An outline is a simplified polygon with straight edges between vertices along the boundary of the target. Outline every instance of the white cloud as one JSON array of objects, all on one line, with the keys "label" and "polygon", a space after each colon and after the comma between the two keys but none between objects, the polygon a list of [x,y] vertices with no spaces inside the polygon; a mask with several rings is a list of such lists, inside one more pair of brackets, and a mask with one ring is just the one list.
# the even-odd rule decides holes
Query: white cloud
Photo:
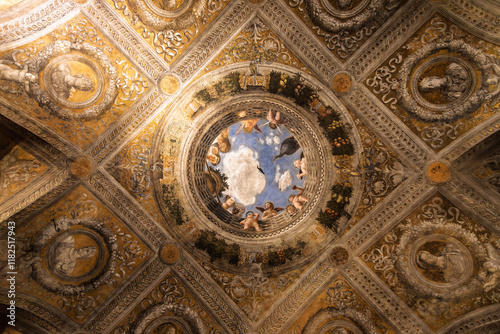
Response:
[{"label": "white cloud", "polygon": [[281,192],[285,191],[292,183],[292,176],[290,172],[290,170],[286,170],[281,176],[279,181],[278,186]]},{"label": "white cloud", "polygon": [[279,145],[281,142],[281,138],[279,136],[275,135],[273,138],[273,141],[275,145]]},{"label": "white cloud", "polygon": [[266,136],[265,139],[267,145],[271,145],[273,144],[273,140],[271,136]]},{"label": "white cloud", "polygon": [[258,154],[259,153],[244,145],[239,147],[236,151],[231,151],[227,153],[222,162],[223,171],[228,178],[227,182],[229,187],[226,192],[234,197],[240,203],[247,205],[254,204],[257,196],[265,190],[266,184],[266,180],[265,175],[260,172],[257,168],[259,165]]},{"label": "white cloud", "polygon": [[284,191],[291,185],[292,181],[292,174],[291,176],[290,170],[287,170],[283,173],[281,173],[281,169],[280,165],[276,165],[275,172],[274,183],[277,183],[279,188],[282,193]]}]

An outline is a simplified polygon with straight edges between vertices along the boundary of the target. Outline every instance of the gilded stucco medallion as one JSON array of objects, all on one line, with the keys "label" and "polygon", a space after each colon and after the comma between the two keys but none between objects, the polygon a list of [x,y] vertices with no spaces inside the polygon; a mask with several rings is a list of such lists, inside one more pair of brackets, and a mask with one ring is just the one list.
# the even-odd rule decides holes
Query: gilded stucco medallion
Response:
[{"label": "gilded stucco medallion", "polygon": [[33,278],[43,287],[47,290],[62,295],[72,295],[93,290],[104,284],[113,277],[116,263],[116,256],[117,242],[114,233],[97,220],[87,219],[76,219],[58,218],[41,230],[33,245],[34,251],[42,255],[42,261],[33,263]]}]

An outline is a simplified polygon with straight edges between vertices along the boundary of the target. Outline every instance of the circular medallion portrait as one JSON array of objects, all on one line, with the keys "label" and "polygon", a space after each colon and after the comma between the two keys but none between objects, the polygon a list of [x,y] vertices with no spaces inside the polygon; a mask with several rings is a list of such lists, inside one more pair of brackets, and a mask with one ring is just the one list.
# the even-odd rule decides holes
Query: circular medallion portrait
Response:
[{"label": "circular medallion portrait", "polygon": [[48,269],[53,275],[64,281],[72,281],[74,282],[83,281],[95,276],[101,270],[107,256],[108,256],[106,247],[101,237],[95,232],[91,230],[79,228],[72,228],[56,236],[47,247],[46,252],[46,261]]},{"label": "circular medallion portrait", "polygon": [[117,245],[116,236],[98,220],[59,218],[46,225],[41,231],[34,243],[34,250],[42,254],[42,261],[33,264],[33,277],[41,286],[49,291],[64,295],[72,295],[93,290],[110,280],[114,275],[114,269],[116,262],[116,253]]},{"label": "circular medallion portrait", "polygon": [[418,102],[425,107],[436,110],[450,108],[463,102],[470,97],[476,84],[476,75],[470,63],[459,57],[443,56],[437,56],[426,60],[421,65],[417,66],[412,77],[411,85],[411,89]]},{"label": "circular medallion portrait", "polygon": [[419,239],[412,245],[409,255],[412,260],[411,267],[413,273],[421,283],[441,289],[445,288],[448,289],[454,288],[469,280],[473,272],[473,259],[467,248],[459,241],[452,237],[440,234],[426,236]]},{"label": "circular medallion portrait", "polygon": [[452,121],[474,112],[487,100],[490,93],[488,82],[493,82],[488,57],[478,49],[460,40],[449,42],[442,42],[425,45],[406,58],[399,72],[399,83],[397,87],[397,97],[404,109],[414,116],[423,121]]},{"label": "circular medallion portrait", "polygon": [[43,72],[43,81],[46,89],[50,97],[62,105],[69,108],[85,108],[95,103],[101,96],[103,91],[104,81],[103,74],[95,62],[85,57],[77,55],[64,55],[52,59]]}]

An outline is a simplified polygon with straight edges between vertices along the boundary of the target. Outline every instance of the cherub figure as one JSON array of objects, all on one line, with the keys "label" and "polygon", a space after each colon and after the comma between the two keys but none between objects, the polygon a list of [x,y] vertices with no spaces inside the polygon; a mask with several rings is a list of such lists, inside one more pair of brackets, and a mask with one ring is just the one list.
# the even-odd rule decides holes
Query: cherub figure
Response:
[{"label": "cherub figure", "polygon": [[242,120],[240,125],[236,131],[236,135],[240,134],[243,130],[246,133],[251,133],[253,129],[254,130],[262,134],[263,134],[263,132],[259,127],[257,123],[258,123],[258,119],[250,119],[248,120]]},{"label": "cherub figure", "polygon": [[293,216],[298,213],[297,209],[292,205],[288,205],[286,208],[286,211],[291,215],[289,216]]},{"label": "cherub figure", "polygon": [[297,177],[300,179],[307,174],[307,169],[306,164],[307,166],[306,159],[302,153],[300,159],[294,161],[293,163],[295,167],[299,169],[299,174],[297,174]]},{"label": "cherub figure", "polygon": [[292,185],[292,189],[297,190],[299,190],[299,194],[295,195],[290,195],[289,200],[292,204],[297,210],[303,210],[304,205],[309,201],[309,198],[304,195],[303,196],[304,188],[301,188],[294,185],[293,187]]},{"label": "cherub figure", "polygon": [[276,216],[278,213],[279,212],[283,210],[283,208],[274,206],[274,203],[270,202],[267,202],[266,201],[264,209],[263,207],[255,207],[262,212],[263,212],[262,219],[263,220]]},{"label": "cherub figure", "polygon": [[215,146],[217,146],[221,154],[222,153],[226,153],[230,151],[231,149],[231,144],[229,140],[229,129],[226,129],[221,132],[221,134],[217,137]]},{"label": "cherub figure", "polygon": [[494,247],[490,244],[485,244],[488,253],[487,262],[483,263],[483,267],[486,271],[485,283],[483,287],[486,292],[491,290],[495,288],[500,282],[500,255]]},{"label": "cherub figure", "polygon": [[251,211],[248,211],[244,220],[242,220],[240,224],[244,225],[244,230],[248,230],[249,228],[253,228],[257,231],[262,231],[258,224],[258,220],[260,216],[260,215]]},{"label": "cherub figure", "polygon": [[274,112],[276,111],[272,111],[270,108],[267,117],[268,122],[263,125],[268,125],[272,129],[278,129],[278,131],[282,134],[283,134],[280,128],[279,129],[279,125],[284,125],[288,124],[288,121],[283,118],[280,111]]},{"label": "cherub figure", "polygon": [[[0,59],[0,79],[2,80],[13,81],[21,84],[26,92],[30,92],[30,83],[38,81],[38,75],[34,74],[28,72],[28,65],[21,66],[17,61],[6,59]],[[0,89],[9,93],[13,93],[12,89],[4,86],[0,86]],[[18,68],[13,68],[8,65],[14,65]]]}]

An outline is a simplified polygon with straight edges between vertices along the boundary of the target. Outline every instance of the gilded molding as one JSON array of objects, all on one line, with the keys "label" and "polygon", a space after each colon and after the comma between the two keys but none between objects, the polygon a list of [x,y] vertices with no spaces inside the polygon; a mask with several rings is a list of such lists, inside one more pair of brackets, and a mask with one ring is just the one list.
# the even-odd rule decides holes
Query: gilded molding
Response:
[{"label": "gilded molding", "polygon": [[446,0],[442,7],[454,17],[458,19],[461,23],[466,25],[479,34],[487,39],[491,40],[496,43],[500,43],[500,15],[498,15],[493,11],[489,10],[487,7],[486,1],[478,1],[486,4],[484,8],[475,4],[471,1],[461,0]]},{"label": "gilded molding", "polygon": [[324,260],[317,264],[315,268],[302,278],[301,282],[291,291],[287,295],[274,309],[257,330],[258,333],[276,333],[280,331],[285,324],[316,290],[332,276],[334,270],[329,263],[328,260]]},{"label": "gilded molding", "polygon": [[23,134],[32,133],[49,144],[54,148],[50,151],[59,151],[63,154],[68,157],[74,156],[78,148],[76,148],[70,143],[62,140],[52,133],[52,131],[46,129],[31,118],[24,116],[24,113],[20,112],[12,107],[1,104],[5,101],[0,98],[0,114],[25,129]]},{"label": "gilded molding", "polygon": [[[41,328],[45,330],[49,333],[71,333],[75,331],[76,327],[69,322],[67,318],[63,318],[50,309],[43,306],[36,301],[30,300],[32,298],[27,297],[16,295],[16,318],[21,319],[26,322],[38,325]],[[2,293],[0,296],[0,303],[7,305],[10,301],[7,297],[7,293]]]},{"label": "gilded molding", "polygon": [[158,88],[154,88],[130,109],[133,109],[125,115],[126,116],[119,119],[116,124],[101,135],[99,140],[97,140],[93,146],[88,149],[89,155],[95,160],[97,164],[101,163],[121,144],[129,137],[131,133],[138,128],[154,113],[159,109],[159,107],[166,99],[165,95],[159,93]]},{"label": "gilded molding", "polygon": [[206,31],[205,37],[200,41],[190,46],[191,52],[186,54],[182,59],[175,63],[173,71],[183,82],[187,82],[197,71],[203,68],[209,60],[210,54],[215,53],[223,47],[235,31],[239,30],[240,26],[246,22],[254,10],[246,1],[238,1],[230,8],[224,10],[224,16],[220,18],[211,30]]},{"label": "gilded molding", "polygon": [[131,282],[91,321],[85,328],[87,331],[94,333],[104,333],[114,320],[122,315],[124,311],[134,304],[138,299],[142,292],[150,288],[153,283],[164,271],[168,267],[156,258]]},{"label": "gilded molding", "polygon": [[395,223],[399,222],[398,218],[402,215],[415,203],[421,198],[427,195],[428,192],[433,189],[429,182],[425,181],[423,175],[413,180],[413,182],[409,181],[407,185],[400,186],[400,191],[394,195],[373,210],[371,215],[373,218],[358,222],[356,226],[348,232],[348,236],[343,243],[351,249],[351,254],[359,254],[372,243],[380,238],[381,234],[390,229]]},{"label": "gilded molding", "polygon": [[87,5],[83,7],[83,13],[109,36],[111,41],[118,45],[118,47],[146,73],[155,80],[159,80],[169,68],[158,60],[155,54],[148,48],[144,46],[142,40],[135,36],[135,33],[122,22],[116,13],[107,6],[104,1],[94,0]]},{"label": "gilded molding", "polygon": [[430,156],[422,147],[422,143],[416,140],[406,132],[391,118],[385,113],[370,99],[361,90],[357,89],[345,97],[346,102],[351,106],[353,111],[366,121],[373,131],[377,133],[384,141],[389,141],[392,148],[411,162],[409,165],[413,165],[424,170]]},{"label": "gilded molding", "polygon": [[485,199],[483,195],[481,194],[468,184],[456,177],[453,182],[445,183],[443,186],[443,190],[447,192],[456,199],[456,205],[466,208],[468,213],[478,218],[479,222],[485,222],[498,231],[500,231],[500,207],[494,203]]},{"label": "gilded molding", "polygon": [[247,325],[223,298],[219,295],[217,293],[211,285],[215,283],[210,282],[193,265],[184,259],[183,259],[175,265],[175,267],[181,277],[189,283],[190,287],[196,291],[198,297],[204,301],[210,308],[213,314],[217,316],[224,325],[234,333],[245,333],[249,331]]},{"label": "gilded molding", "polygon": [[26,39],[31,37],[36,34],[58,23],[58,21],[67,16],[70,12],[75,11],[75,15],[78,8],[75,3],[69,0],[54,0],[36,8],[36,11],[29,13],[21,18],[20,19],[12,20],[0,26],[0,49],[6,49],[14,47],[14,43],[26,43]]},{"label": "gilded molding", "polygon": [[467,161],[469,156],[474,153],[475,150],[479,143],[481,143],[486,140],[491,136],[500,131],[500,114],[497,114],[495,118],[498,119],[478,127],[463,136],[458,140],[451,145],[445,152],[442,152],[442,157],[447,160],[451,162],[462,163]]},{"label": "gilded molding", "polygon": [[[68,170],[64,170],[56,175],[52,180],[34,191],[28,196],[24,197],[24,199],[19,201],[14,205],[0,214],[0,221],[5,220],[19,211],[23,210],[24,211],[14,217],[16,221],[21,219],[25,216],[38,209],[45,204],[49,202],[49,199],[53,199],[76,182],[77,181],[71,178],[70,177]],[[38,201],[36,200],[41,198],[49,193],[49,197]]]},{"label": "gilded molding", "polygon": [[155,249],[159,248],[165,239],[165,236],[162,232],[156,225],[152,219],[143,213],[140,206],[130,200],[128,196],[125,196],[123,192],[101,172],[98,172],[90,178],[87,183],[94,191],[98,193],[100,198],[108,203],[111,207],[116,209],[121,215],[130,227],[141,234],[153,245]]},{"label": "gilded molding", "polygon": [[379,36],[372,42],[367,44],[361,48],[360,52],[355,55],[352,62],[346,67],[355,78],[360,79],[365,76],[379,64],[383,59],[382,55],[391,52],[406,40],[407,36],[416,28],[418,22],[425,19],[433,13],[431,5],[422,1],[416,1],[412,6],[405,10],[391,26],[385,29],[384,33]]},{"label": "gilded molding", "polygon": [[[66,177],[68,178],[61,178],[63,181],[53,187],[40,197],[24,208],[23,210],[16,213],[11,213],[11,214],[5,213],[7,219],[12,214],[14,214],[11,219],[17,222],[21,221],[25,219],[35,213],[41,210],[55,199],[59,197],[69,189],[73,187],[78,181],[74,178]],[[46,190],[50,184],[50,183],[46,185],[44,187]],[[0,217],[0,221],[6,218]]]},{"label": "gilded molding", "polygon": [[309,29],[299,24],[295,18],[290,15],[288,11],[283,8],[276,1],[270,0],[263,6],[262,11],[267,19],[271,22],[273,29],[278,36],[282,36],[287,42],[289,49],[298,55],[300,54],[300,58],[306,61],[310,68],[319,74],[328,82],[332,81],[337,68],[335,64],[339,63],[332,54],[325,51],[321,45],[315,42],[316,38],[312,35],[306,33]]},{"label": "gilded molding", "polygon": [[354,261],[344,270],[345,274],[353,288],[371,304],[379,313],[382,316],[397,329],[399,333],[417,334],[432,333],[428,327],[416,317],[408,307],[397,297],[378,279],[358,260]]}]

